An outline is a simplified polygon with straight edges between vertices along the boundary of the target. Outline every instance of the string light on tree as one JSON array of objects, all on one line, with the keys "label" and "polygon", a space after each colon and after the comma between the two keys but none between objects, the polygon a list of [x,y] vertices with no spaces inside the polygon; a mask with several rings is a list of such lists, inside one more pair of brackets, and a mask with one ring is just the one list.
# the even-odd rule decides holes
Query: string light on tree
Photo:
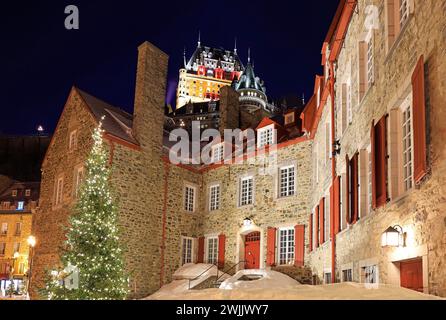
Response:
[{"label": "string light on tree", "polygon": [[70,220],[70,226],[68,230],[66,243],[61,258],[63,268],[48,274],[46,285],[41,291],[49,300],[112,300],[125,299],[129,291],[129,281],[125,271],[123,252],[119,242],[117,222],[117,211],[109,185],[110,168],[108,166],[108,152],[104,146],[102,136],[102,121],[92,134],[94,143],[90,154],[86,162],[86,176],[80,188],[79,197]]}]

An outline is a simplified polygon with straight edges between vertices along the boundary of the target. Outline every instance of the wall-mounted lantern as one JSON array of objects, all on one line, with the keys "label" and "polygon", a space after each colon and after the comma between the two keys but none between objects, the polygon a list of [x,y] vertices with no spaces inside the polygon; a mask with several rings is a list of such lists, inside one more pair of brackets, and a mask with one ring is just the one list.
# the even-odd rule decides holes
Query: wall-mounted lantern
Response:
[{"label": "wall-mounted lantern", "polygon": [[384,247],[405,247],[406,245],[406,239],[407,233],[404,232],[401,226],[397,225],[396,226],[390,227],[382,234],[381,242],[381,246]]},{"label": "wall-mounted lantern", "polygon": [[244,227],[248,227],[252,226],[253,222],[251,218],[248,217],[243,220],[243,225]]}]

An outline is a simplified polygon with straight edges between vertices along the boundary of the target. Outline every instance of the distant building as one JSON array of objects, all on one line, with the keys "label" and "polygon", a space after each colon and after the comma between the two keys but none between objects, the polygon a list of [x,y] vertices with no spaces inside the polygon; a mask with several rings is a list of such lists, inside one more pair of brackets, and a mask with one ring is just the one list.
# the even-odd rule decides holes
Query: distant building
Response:
[{"label": "distant building", "polygon": [[[40,182],[19,182],[10,180],[2,176],[0,186],[0,295],[4,295],[9,287],[12,279],[15,291],[26,285],[26,277],[29,266],[29,246],[27,240],[31,234],[32,222],[32,214],[38,204],[40,186]],[[14,257],[17,252],[18,256]]]}]

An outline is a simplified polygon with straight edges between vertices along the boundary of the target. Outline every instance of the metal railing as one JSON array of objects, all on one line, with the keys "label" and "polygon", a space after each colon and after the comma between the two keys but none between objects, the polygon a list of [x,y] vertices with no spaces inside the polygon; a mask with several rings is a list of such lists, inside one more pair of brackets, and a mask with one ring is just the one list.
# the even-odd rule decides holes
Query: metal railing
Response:
[{"label": "metal railing", "polygon": [[222,275],[220,277],[219,275],[219,271],[217,268],[217,278],[214,283],[214,285],[218,285],[217,284],[222,277],[226,274],[231,271],[238,266],[243,263],[243,264],[247,262],[245,261],[240,261],[236,264],[235,264],[229,268],[224,271],[222,271]]},{"label": "metal railing", "polygon": [[190,290],[191,288],[191,282],[194,281],[198,279],[204,274],[210,270],[215,267],[217,267],[217,278],[218,276],[218,266],[215,264],[212,265],[200,274],[194,278],[193,279],[189,279],[188,289]]}]

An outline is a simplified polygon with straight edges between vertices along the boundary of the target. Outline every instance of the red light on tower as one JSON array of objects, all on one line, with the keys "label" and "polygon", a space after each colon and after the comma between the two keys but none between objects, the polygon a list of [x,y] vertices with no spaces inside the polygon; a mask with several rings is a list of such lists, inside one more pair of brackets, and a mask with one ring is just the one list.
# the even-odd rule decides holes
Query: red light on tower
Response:
[{"label": "red light on tower", "polygon": [[203,66],[199,66],[198,69],[198,75],[202,75],[202,76],[206,75],[206,68]]}]

